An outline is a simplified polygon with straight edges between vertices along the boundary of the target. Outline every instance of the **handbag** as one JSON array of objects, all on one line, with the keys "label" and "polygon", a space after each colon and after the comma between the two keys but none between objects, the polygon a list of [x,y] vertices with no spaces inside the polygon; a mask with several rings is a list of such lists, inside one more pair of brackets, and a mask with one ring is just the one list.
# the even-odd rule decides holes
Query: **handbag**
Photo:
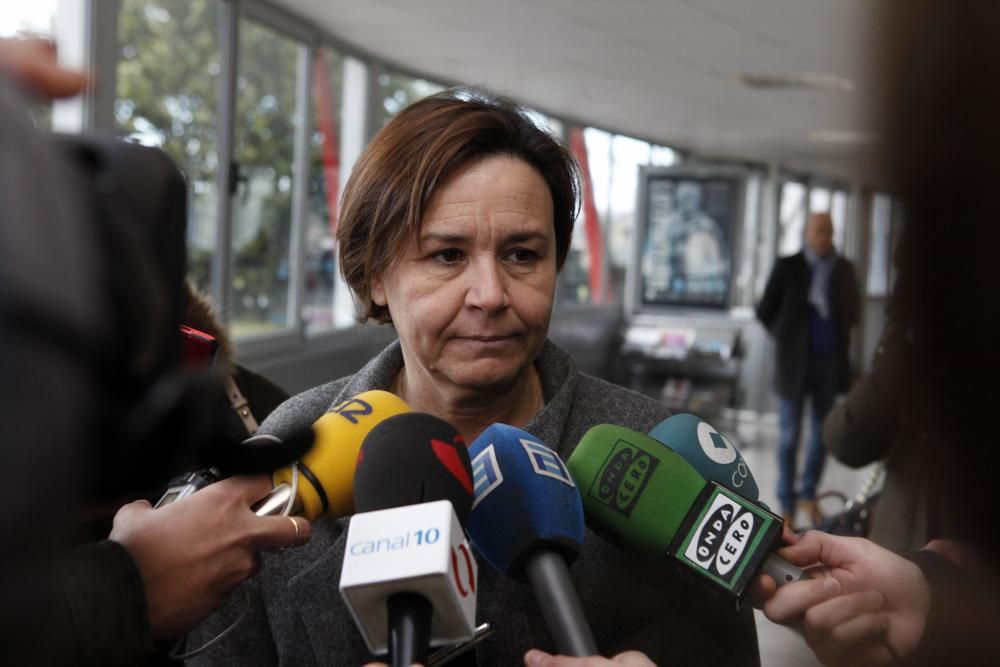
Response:
[{"label": "handbag", "polygon": [[840,512],[826,517],[817,525],[816,529],[833,535],[857,537],[867,537],[871,526],[871,518],[882,489],[876,489],[885,471],[885,461],[879,461],[868,478],[854,498],[849,498],[843,493],[836,491],[829,491],[819,494],[817,500],[827,497],[841,497],[845,504]]}]

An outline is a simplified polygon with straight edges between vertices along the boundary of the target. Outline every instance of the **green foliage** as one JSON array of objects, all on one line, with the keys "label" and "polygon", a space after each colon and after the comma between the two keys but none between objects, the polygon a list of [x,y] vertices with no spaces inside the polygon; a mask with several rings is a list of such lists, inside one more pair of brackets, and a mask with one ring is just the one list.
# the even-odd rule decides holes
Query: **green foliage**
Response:
[{"label": "green foliage", "polygon": [[[203,290],[209,287],[217,230],[217,172],[223,160],[231,159],[237,164],[237,188],[234,195],[232,312],[228,316],[238,332],[287,326],[292,191],[294,180],[294,137],[299,122],[314,101],[295,98],[302,44],[266,26],[244,19],[238,25],[239,48],[234,127],[235,146],[232,158],[218,154],[220,79],[220,4],[217,0],[122,0],[118,28],[115,123],[124,134],[163,148],[185,172],[191,190],[192,218],[189,224],[189,274]],[[339,53],[323,49],[332,96],[334,136],[328,138],[314,120],[309,148],[307,237],[315,244],[329,236],[329,206],[323,169],[323,142],[339,139],[343,86],[343,60]],[[441,89],[437,84],[387,72],[379,78],[384,123],[407,104]],[[306,247],[306,272],[317,273],[323,251],[320,247]],[[325,282],[312,275],[306,275],[307,286]]]}]

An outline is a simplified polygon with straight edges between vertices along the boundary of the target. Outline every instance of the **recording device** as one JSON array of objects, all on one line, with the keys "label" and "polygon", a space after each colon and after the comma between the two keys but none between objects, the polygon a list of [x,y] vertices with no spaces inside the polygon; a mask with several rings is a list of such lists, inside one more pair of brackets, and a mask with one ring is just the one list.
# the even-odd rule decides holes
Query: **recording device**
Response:
[{"label": "recording device", "polygon": [[475,494],[473,509],[468,528],[471,540],[486,560],[496,569],[530,585],[560,654],[574,656],[597,655],[597,646],[567,569],[581,549],[585,531],[583,504],[573,480],[559,456],[526,431],[500,423],[489,426],[470,446]]},{"label": "recording device", "polygon": [[409,667],[413,662],[427,663],[429,648],[473,639],[478,568],[462,528],[472,505],[472,480],[469,456],[461,436],[447,423],[428,414],[408,413],[388,418],[373,429],[360,449],[354,483],[354,503],[357,513],[352,517],[347,537],[339,590],[372,654],[389,653],[392,665]]},{"label": "recording device", "polygon": [[154,508],[159,508],[186,497],[205,487],[222,479],[221,472],[213,468],[183,474],[170,481],[167,489],[154,506]]},{"label": "recording device", "polygon": [[759,502],[759,489],[749,467],[736,447],[714,427],[692,414],[675,414],[648,431],[650,437],[666,445],[686,460],[704,479],[717,482],[751,501]]},{"label": "recording device", "polygon": [[742,598],[750,581],[766,560],[780,558],[771,553],[780,540],[782,519],[761,506],[742,497],[714,481],[706,481],[688,462],[670,448],[646,435],[619,426],[599,425],[587,431],[566,464],[580,488],[584,506],[591,525],[637,551],[656,557],[667,557],[715,591],[737,602]]}]

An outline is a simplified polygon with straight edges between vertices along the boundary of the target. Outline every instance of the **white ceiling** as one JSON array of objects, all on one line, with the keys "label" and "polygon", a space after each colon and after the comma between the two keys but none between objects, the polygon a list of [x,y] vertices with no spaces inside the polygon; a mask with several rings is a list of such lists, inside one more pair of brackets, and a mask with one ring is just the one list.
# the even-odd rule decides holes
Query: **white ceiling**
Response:
[{"label": "white ceiling", "polygon": [[[446,82],[483,85],[551,114],[712,156],[764,161],[855,179],[867,165],[865,145],[830,144],[809,140],[815,130],[870,132],[867,107],[871,87],[865,52],[871,27],[877,23],[877,0],[280,0],[291,12],[315,22],[340,40],[394,64]],[[855,90],[750,89],[738,81],[739,73],[786,75],[804,72],[831,74],[853,81]]]}]

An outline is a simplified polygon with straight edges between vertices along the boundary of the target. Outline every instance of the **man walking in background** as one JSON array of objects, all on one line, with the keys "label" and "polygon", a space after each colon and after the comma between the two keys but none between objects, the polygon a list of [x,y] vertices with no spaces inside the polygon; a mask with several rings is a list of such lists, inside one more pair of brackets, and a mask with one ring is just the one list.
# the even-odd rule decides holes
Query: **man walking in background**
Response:
[{"label": "man walking in background", "polygon": [[[804,249],[797,254],[779,259],[773,269],[757,311],[758,318],[776,341],[775,389],[779,399],[778,496],[786,523],[792,525],[797,500],[814,523],[820,518],[815,498],[826,455],[821,436],[821,426],[834,401],[836,394],[847,390],[850,378],[848,353],[851,329],[858,323],[859,293],[852,264],[838,254],[833,244],[833,225],[829,213],[814,213],[807,220]],[[810,431],[801,483],[796,491],[797,458],[804,404],[807,395],[810,399]]]}]

